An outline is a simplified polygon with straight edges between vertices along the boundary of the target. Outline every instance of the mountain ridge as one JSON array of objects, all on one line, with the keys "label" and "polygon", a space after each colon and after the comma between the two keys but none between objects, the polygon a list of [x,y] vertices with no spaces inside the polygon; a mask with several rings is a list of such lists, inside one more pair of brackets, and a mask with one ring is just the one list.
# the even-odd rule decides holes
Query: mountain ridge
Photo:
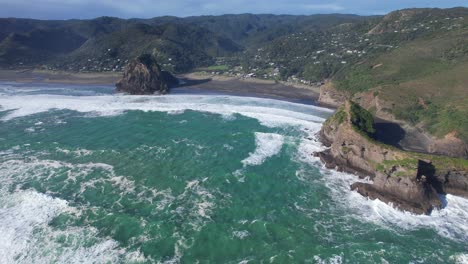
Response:
[{"label": "mountain ridge", "polygon": [[322,85],[323,95],[332,89],[328,97],[322,96],[323,103],[334,102],[338,104],[345,99],[352,99],[380,118],[403,123],[430,134],[425,151],[460,156],[468,157],[468,92],[466,72],[468,65],[468,8],[459,7],[447,9],[430,8],[397,10],[384,16],[362,16],[341,14],[296,16],[291,15],[247,14],[214,16],[174,17],[169,16],[144,19],[124,19],[109,17],[102,17],[90,20],[74,20],[52,21],[24,19],[0,19],[0,68],[9,69],[37,68],[78,72],[121,72],[129,60],[144,53],[154,54],[162,69],[176,74],[202,69],[214,74],[223,74],[231,76],[254,76],[265,79],[294,82],[309,85]]}]

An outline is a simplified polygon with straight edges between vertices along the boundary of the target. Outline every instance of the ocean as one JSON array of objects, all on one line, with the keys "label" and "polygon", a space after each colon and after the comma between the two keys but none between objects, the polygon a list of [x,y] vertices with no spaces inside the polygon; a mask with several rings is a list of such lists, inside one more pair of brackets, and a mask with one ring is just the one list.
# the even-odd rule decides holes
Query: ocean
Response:
[{"label": "ocean", "polygon": [[384,203],[367,199],[350,190],[349,184],[359,180],[357,176],[326,169],[312,153],[324,149],[316,135],[325,119],[333,114],[333,110],[310,105],[260,98],[202,94],[177,94],[161,96],[137,96],[115,95],[111,86],[88,86],[0,83],[0,263],[420,263],[468,263],[468,200],[447,194],[447,206],[429,216],[418,216],[396,210]]}]

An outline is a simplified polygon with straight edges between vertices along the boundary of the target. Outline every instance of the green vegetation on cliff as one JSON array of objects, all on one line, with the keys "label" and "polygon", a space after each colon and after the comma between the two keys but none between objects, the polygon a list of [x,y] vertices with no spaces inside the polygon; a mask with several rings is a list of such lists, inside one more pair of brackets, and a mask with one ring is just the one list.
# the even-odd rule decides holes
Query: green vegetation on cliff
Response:
[{"label": "green vegetation on cliff", "polygon": [[[372,137],[375,132],[373,115],[368,111],[355,102],[348,100],[345,104],[339,107],[335,114],[328,118],[325,123],[323,129],[328,130],[331,126],[335,133],[339,130],[341,126],[350,125],[352,129],[360,135],[362,146],[355,146],[359,148],[366,146],[375,146],[381,152],[392,153],[393,158],[386,159],[381,162],[377,162],[370,159],[365,161],[371,163],[375,170],[380,172],[391,171],[395,168],[401,168],[405,170],[391,175],[398,176],[409,176],[409,172],[414,173],[418,167],[418,161],[421,160],[428,162],[438,171],[453,170],[468,171],[468,160],[461,158],[457,158],[404,151],[393,146],[388,145],[378,141]],[[345,145],[341,145],[341,151],[346,155],[353,151],[352,147]],[[341,138],[340,141],[346,141],[346,138]],[[353,142],[355,145],[357,142]]]},{"label": "green vegetation on cliff", "polygon": [[354,102],[350,102],[350,116],[352,124],[358,129],[370,137],[375,133],[374,123],[374,119],[372,114],[368,111]]},{"label": "green vegetation on cliff", "polygon": [[206,16],[182,18],[172,17],[160,17],[149,19],[123,19],[104,17],[88,20],[44,21],[25,19],[0,19],[0,67],[13,69],[28,67],[39,67],[44,69],[86,72],[122,71],[129,60],[145,53],[153,54],[163,69],[175,73],[186,72],[197,68],[215,73],[280,80],[306,84],[319,84],[330,79],[333,86],[356,99],[367,94],[377,94],[383,108],[379,109],[399,119],[421,127],[438,137],[449,135],[468,141],[468,8],[452,8],[448,9],[408,9],[393,12],[385,16],[363,16],[334,14],[304,16],[243,14],[239,15]]},{"label": "green vegetation on cliff", "polygon": [[[345,69],[334,77],[336,89],[350,91],[357,96],[362,92],[374,89],[389,106],[387,111],[399,119],[407,121],[415,125],[420,124],[433,134],[439,137],[452,133],[466,142],[468,141],[468,77],[466,73],[468,69],[468,13],[456,10],[451,15],[443,11],[431,15],[430,10],[425,12],[407,14],[407,22],[413,24],[416,32],[421,31],[421,27],[425,28],[427,32],[417,34],[408,40],[401,42],[391,50],[373,55],[364,59],[360,62]],[[391,18],[397,16],[399,12],[395,12],[384,19],[382,23],[375,27],[373,34],[386,34],[378,33],[393,24],[394,31],[401,32],[402,26]],[[435,26],[441,21],[445,22],[444,26]]]}]

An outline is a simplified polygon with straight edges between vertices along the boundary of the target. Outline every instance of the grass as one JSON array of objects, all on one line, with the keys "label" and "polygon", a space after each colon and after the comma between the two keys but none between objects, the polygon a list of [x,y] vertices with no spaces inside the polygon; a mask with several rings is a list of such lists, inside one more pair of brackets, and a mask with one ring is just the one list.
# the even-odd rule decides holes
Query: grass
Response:
[{"label": "grass", "polygon": [[[350,105],[350,112],[352,124],[352,129],[361,135],[363,138],[371,143],[376,145],[387,151],[392,151],[398,158],[391,160],[386,160],[381,163],[377,163],[371,160],[367,160],[375,167],[376,171],[382,172],[390,170],[395,166],[406,169],[391,175],[399,177],[406,176],[413,176],[416,172],[418,168],[418,160],[424,160],[432,163],[437,171],[451,170],[452,169],[464,171],[468,171],[468,160],[461,158],[453,158],[445,156],[441,156],[426,154],[404,151],[392,146],[377,141],[370,136],[369,131],[371,127],[373,129],[373,115],[355,103],[351,102]],[[346,121],[348,113],[346,111],[344,106],[341,106],[334,115],[329,118],[325,124],[335,123],[339,125]],[[342,148],[343,153],[348,153],[352,151],[352,149],[344,145]],[[356,125],[353,120],[359,120]]]},{"label": "grass", "polygon": [[231,68],[227,65],[215,65],[207,67],[197,69],[197,70],[204,71],[227,71]]},{"label": "grass", "polygon": [[345,120],[346,122],[347,114],[343,106],[344,105],[340,106],[334,114],[325,121],[325,125],[326,124],[336,123],[338,125],[342,124]]},{"label": "grass", "polygon": [[[468,141],[468,73],[468,44],[466,40],[468,33],[464,30],[459,30],[424,38],[410,42],[394,50],[369,59],[360,64],[354,65],[334,80],[336,89],[350,91],[353,95],[378,87],[378,92],[373,91],[374,95],[378,95],[388,107],[389,112],[399,119],[407,121],[415,125],[420,124],[429,132],[438,137],[442,137],[449,133],[455,132],[458,137],[466,142]],[[383,64],[379,68],[372,67],[378,64]],[[425,102],[425,105],[420,105],[421,100]]]},{"label": "grass", "polygon": [[461,158],[453,158],[445,156],[439,156],[426,154],[416,153],[410,153],[415,157],[424,160],[428,160],[432,162],[436,170],[446,170],[455,169],[464,171],[468,171],[468,160]]}]

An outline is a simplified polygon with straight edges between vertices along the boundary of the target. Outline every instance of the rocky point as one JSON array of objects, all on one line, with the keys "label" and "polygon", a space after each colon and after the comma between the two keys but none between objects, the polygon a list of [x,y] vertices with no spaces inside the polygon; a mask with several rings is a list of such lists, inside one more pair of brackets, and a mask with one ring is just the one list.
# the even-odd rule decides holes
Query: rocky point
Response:
[{"label": "rocky point", "polygon": [[468,160],[403,151],[377,141],[372,138],[374,130],[373,125],[373,115],[354,102],[348,100],[340,107],[334,115],[325,122],[320,132],[320,139],[329,148],[322,152],[316,153],[328,168],[335,168],[339,170],[357,174],[362,178],[369,177],[373,183],[357,182],[351,185],[352,189],[371,199],[378,199],[387,203],[391,203],[399,209],[418,214],[429,214],[432,210],[443,206],[443,194],[450,194],[468,197]]}]

